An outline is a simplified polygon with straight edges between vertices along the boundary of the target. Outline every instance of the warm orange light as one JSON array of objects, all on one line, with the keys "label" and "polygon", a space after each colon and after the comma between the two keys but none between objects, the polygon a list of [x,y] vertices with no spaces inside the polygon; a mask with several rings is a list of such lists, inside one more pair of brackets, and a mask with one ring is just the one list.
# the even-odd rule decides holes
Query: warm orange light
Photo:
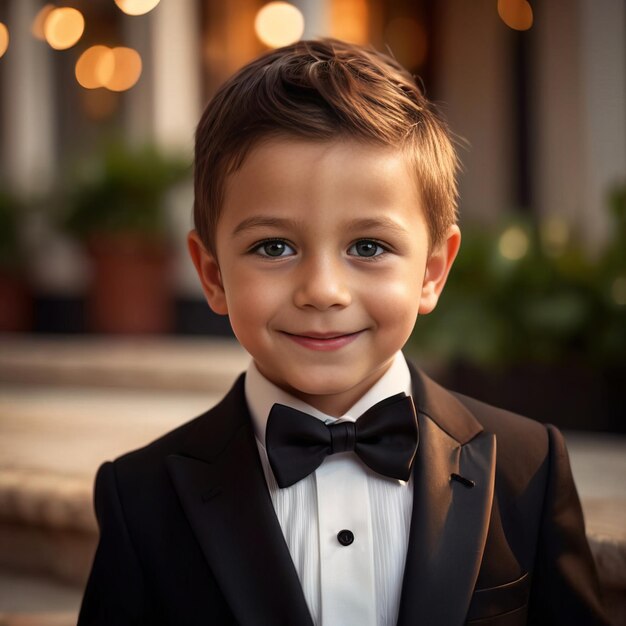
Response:
[{"label": "warm orange light", "polygon": [[512,29],[522,31],[530,29],[533,23],[533,13],[532,8],[527,0],[498,0],[497,7],[498,13],[503,22]]},{"label": "warm orange light", "polygon": [[362,44],[367,43],[369,39],[369,8],[367,0],[334,0],[330,3],[331,31],[332,36],[350,42]]},{"label": "warm orange light", "polygon": [[426,59],[427,49],[427,35],[421,23],[414,19],[410,18],[397,18],[390,21],[385,30],[386,43],[396,59],[403,65],[409,68],[416,68],[422,65]]},{"label": "warm orange light", "polygon": [[77,62],[75,68],[75,76],[80,85],[87,89],[95,89],[104,86],[104,82],[110,80],[113,73],[114,65],[114,57],[111,49],[106,46],[101,45],[97,45],[89,48],[82,53]]},{"label": "warm orange light", "polygon": [[113,60],[113,71],[110,78],[103,83],[109,90],[118,92],[127,90],[136,84],[140,77],[142,69],[142,62],[139,54],[135,49],[124,47],[117,47],[112,50]]},{"label": "warm orange light", "polygon": [[8,47],[9,43],[9,33],[6,25],[0,22],[0,58],[4,55]]},{"label": "warm orange light", "polygon": [[73,8],[65,7],[51,10],[44,22],[44,35],[46,40],[52,48],[59,50],[68,49],[78,42],[84,31],[84,19],[80,11]]},{"label": "warm orange light", "polygon": [[270,47],[280,47],[294,42],[300,39],[304,31],[304,17],[298,8],[286,2],[270,2],[261,8],[258,12],[255,19],[255,31],[259,39],[265,44]]},{"label": "warm orange light", "polygon": [[124,91],[131,88],[139,79],[142,69],[142,62],[139,53],[134,49],[123,47],[109,48],[105,46],[99,45],[87,49],[77,61],[75,69],[75,76],[80,85],[87,89],[95,89],[101,87],[117,92]]},{"label": "warm orange light", "polygon": [[158,5],[160,0],[115,0],[116,5],[126,14],[135,16],[144,14],[152,10]]},{"label": "warm orange light", "polygon": [[54,5],[50,4],[46,4],[39,10],[33,21],[31,29],[32,34],[38,39],[44,41],[45,39],[44,24],[48,16],[54,8]]}]

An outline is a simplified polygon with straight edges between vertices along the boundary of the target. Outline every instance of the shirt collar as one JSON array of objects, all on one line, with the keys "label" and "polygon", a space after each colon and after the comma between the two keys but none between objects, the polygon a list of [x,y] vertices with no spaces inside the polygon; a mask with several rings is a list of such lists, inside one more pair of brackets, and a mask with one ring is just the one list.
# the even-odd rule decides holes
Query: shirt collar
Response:
[{"label": "shirt collar", "polygon": [[253,360],[248,368],[245,379],[245,395],[252,419],[256,437],[259,443],[264,447],[266,425],[270,410],[276,402],[307,413],[327,423],[331,423],[340,420],[354,421],[373,405],[388,397],[403,392],[411,396],[411,375],[402,351],[398,351],[394,357],[392,364],[382,377],[343,415],[339,417],[330,416],[309,405],[276,386],[261,374]]}]

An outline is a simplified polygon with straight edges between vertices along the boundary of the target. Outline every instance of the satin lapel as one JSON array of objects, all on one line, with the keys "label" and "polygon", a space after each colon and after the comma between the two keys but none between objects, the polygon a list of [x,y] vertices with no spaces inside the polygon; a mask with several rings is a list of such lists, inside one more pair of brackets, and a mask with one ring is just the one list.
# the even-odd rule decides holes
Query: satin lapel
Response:
[{"label": "satin lapel", "polygon": [[[493,496],[495,472],[495,436],[486,433],[467,409],[448,392],[421,377],[414,396],[418,401],[419,445],[414,468],[414,503],[398,622],[399,626],[421,623],[431,626],[459,626],[464,623],[479,570],[487,534]],[[470,487],[450,478],[453,473],[473,481],[475,486]],[[440,412],[436,417],[423,412],[425,407],[432,412],[434,406]]]},{"label": "satin lapel", "polygon": [[[296,572],[270,499],[243,395],[243,387],[240,383],[238,393],[241,397],[229,398],[206,416],[206,422],[195,436],[188,453],[168,457],[168,468],[185,512],[206,559],[238,622],[243,625],[262,624],[298,624],[313,625]],[[243,409],[246,419],[227,413],[226,407]],[[209,433],[217,433],[219,439],[228,441],[222,449],[214,439],[206,438]]]}]

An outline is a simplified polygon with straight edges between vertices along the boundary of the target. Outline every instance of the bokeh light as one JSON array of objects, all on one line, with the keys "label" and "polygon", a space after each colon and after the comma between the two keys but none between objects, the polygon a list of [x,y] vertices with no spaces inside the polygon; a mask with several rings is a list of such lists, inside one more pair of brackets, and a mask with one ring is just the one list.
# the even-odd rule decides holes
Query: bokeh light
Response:
[{"label": "bokeh light", "polygon": [[389,22],[385,30],[385,38],[395,58],[403,65],[409,68],[417,68],[423,64],[426,58],[427,48],[427,35],[421,23],[414,19],[403,17],[401,18],[396,18]]},{"label": "bokeh light", "polygon": [[108,80],[103,81],[105,87],[112,91],[118,92],[127,90],[136,84],[141,75],[142,69],[142,62],[139,54],[135,49],[124,47],[117,47],[112,49],[113,61],[113,72]]},{"label": "bokeh light", "polygon": [[526,0],[498,0],[497,7],[498,13],[500,17],[506,25],[515,30],[523,31],[531,28],[533,23],[533,11],[530,3]]},{"label": "bokeh light", "polygon": [[258,12],[255,19],[255,31],[259,39],[266,45],[270,47],[279,47],[290,44],[300,39],[304,31],[304,17],[298,8],[286,2],[270,2],[261,8]]},{"label": "bokeh light", "polygon": [[79,58],[75,67],[75,76],[80,85],[87,89],[95,89],[103,87],[116,92],[124,91],[134,86],[141,76],[142,62],[139,54],[135,49],[124,47],[117,47],[112,49],[102,45],[97,45],[89,48]]},{"label": "bokeh light", "polygon": [[54,5],[48,3],[43,6],[38,12],[35,17],[32,24],[31,31],[34,37],[42,41],[45,41],[44,25],[47,18],[54,8]]},{"label": "bokeh light", "polygon": [[8,47],[9,43],[9,33],[7,28],[4,23],[0,22],[0,58],[4,55]]},{"label": "bokeh light", "polygon": [[133,16],[142,15],[149,12],[159,4],[160,0],[115,0],[115,4],[125,13]]},{"label": "bokeh light", "polygon": [[522,228],[516,226],[512,226],[505,230],[500,237],[498,244],[498,250],[503,257],[509,260],[515,261],[524,257],[528,251],[529,247],[529,238]]},{"label": "bokeh light", "polygon": [[45,20],[43,28],[45,39],[52,48],[59,50],[67,49],[76,44],[83,34],[85,22],[82,14],[77,9],[66,7],[62,7],[50,11]]},{"label": "bokeh light", "polygon": [[95,89],[104,86],[103,77],[106,81],[110,78],[113,72],[114,59],[112,51],[109,47],[101,45],[97,45],[89,48],[82,53],[77,62],[75,68],[75,75],[77,80],[81,86],[87,89]]}]

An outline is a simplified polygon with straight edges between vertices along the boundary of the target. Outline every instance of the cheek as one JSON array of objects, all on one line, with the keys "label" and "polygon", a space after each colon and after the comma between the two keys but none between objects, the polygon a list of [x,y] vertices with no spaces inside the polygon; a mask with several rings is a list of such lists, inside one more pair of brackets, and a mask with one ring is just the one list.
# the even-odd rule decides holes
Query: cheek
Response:
[{"label": "cheek", "polygon": [[417,316],[420,301],[421,289],[421,282],[417,277],[417,273],[407,272],[388,276],[374,284],[368,289],[366,298],[369,304],[368,308],[373,315],[379,318],[381,323],[396,324],[400,326],[413,325]]},{"label": "cheek", "polygon": [[[275,315],[281,304],[281,296],[279,286],[276,281],[267,280],[255,273],[243,270],[225,276],[225,290],[229,317],[234,330],[243,334],[256,327],[262,326]],[[235,288],[231,288],[234,284]]]}]

